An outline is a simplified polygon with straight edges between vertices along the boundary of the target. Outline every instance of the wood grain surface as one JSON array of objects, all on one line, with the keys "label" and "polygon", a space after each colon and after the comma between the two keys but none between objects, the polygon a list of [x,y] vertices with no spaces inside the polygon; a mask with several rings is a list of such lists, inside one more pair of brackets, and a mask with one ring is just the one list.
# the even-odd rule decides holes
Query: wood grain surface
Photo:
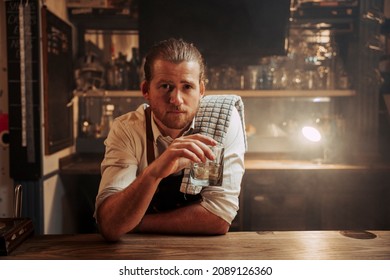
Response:
[{"label": "wood grain surface", "polygon": [[346,259],[351,260],[390,259],[390,231],[349,232],[331,231],[269,231],[265,232],[231,232],[222,236],[186,236],[129,234],[123,237],[121,241],[114,243],[105,242],[99,234],[62,235],[56,235],[36,236],[26,241],[8,256],[0,259],[88,259],[92,260],[101,259],[139,259],[143,260],[158,259],[182,259],[186,260],[197,259],[232,259],[301,260],[319,260],[324,259],[331,260]]}]

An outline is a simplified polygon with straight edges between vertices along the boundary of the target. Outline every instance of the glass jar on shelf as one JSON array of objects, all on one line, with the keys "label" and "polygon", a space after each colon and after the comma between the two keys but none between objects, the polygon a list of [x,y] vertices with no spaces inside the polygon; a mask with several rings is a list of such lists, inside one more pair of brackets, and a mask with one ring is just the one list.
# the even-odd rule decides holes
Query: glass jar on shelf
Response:
[{"label": "glass jar on shelf", "polygon": [[102,113],[100,125],[100,135],[97,135],[98,138],[105,138],[107,137],[112,125],[114,119],[113,115],[115,107],[113,104],[104,104],[102,107]]}]

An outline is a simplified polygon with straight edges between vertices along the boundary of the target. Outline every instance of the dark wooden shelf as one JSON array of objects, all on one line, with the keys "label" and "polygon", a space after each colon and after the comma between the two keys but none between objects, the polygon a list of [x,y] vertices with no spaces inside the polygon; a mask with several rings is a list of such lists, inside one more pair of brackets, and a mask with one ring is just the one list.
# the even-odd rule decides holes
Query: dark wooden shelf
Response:
[{"label": "dark wooden shelf", "polygon": [[100,165],[103,158],[103,154],[95,153],[82,154],[76,153],[60,159],[59,163],[60,167],[60,174],[73,175],[100,175]]},{"label": "dark wooden shelf", "polygon": [[[311,98],[320,97],[346,97],[355,95],[355,90],[206,90],[206,95],[221,95],[236,94],[242,97],[313,97]],[[142,97],[140,91],[134,90],[129,91],[125,90],[92,90],[84,92],[76,91],[75,90],[74,95],[80,97]]]},{"label": "dark wooden shelf", "polygon": [[128,10],[124,9],[118,9],[110,8],[112,9],[102,8],[68,8],[68,15],[71,22],[75,25],[81,28],[87,29],[108,30],[138,30],[138,21]]}]

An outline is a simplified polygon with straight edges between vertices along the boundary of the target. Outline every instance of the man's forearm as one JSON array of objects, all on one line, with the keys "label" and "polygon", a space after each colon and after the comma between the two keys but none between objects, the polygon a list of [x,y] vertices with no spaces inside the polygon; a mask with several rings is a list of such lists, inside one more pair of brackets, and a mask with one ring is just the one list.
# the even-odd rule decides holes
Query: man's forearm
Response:
[{"label": "man's forearm", "polygon": [[138,225],[137,230],[139,232],[169,233],[184,234],[199,234],[212,235],[225,234],[228,230],[230,226],[226,221],[210,212],[198,203],[194,204],[166,212],[145,215],[140,224]]},{"label": "man's forearm", "polygon": [[97,220],[101,234],[108,240],[114,241],[120,238],[120,236],[134,229],[134,228],[139,222],[143,216],[156,190],[158,184],[160,180],[151,176],[149,176],[146,168],[143,173],[139,175],[133,183],[128,187],[122,191],[114,194],[111,196],[105,199],[97,210]]}]

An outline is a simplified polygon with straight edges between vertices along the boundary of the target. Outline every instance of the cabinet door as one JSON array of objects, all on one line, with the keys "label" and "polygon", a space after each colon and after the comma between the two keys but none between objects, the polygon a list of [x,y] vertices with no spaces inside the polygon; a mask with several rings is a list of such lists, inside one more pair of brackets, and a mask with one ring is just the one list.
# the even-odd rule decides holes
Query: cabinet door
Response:
[{"label": "cabinet door", "polygon": [[311,209],[310,208],[311,202],[309,198],[307,189],[313,185],[311,178],[298,171],[291,172],[279,171],[275,172],[269,171],[261,171],[256,174],[251,174],[246,176],[244,181],[243,220],[243,226],[245,230],[304,230],[308,228],[310,224]]},{"label": "cabinet door", "polygon": [[390,229],[389,213],[390,183],[390,176],[383,172],[366,171],[364,172],[345,172],[328,176],[318,177],[321,182],[321,208],[320,213],[322,229]]}]

